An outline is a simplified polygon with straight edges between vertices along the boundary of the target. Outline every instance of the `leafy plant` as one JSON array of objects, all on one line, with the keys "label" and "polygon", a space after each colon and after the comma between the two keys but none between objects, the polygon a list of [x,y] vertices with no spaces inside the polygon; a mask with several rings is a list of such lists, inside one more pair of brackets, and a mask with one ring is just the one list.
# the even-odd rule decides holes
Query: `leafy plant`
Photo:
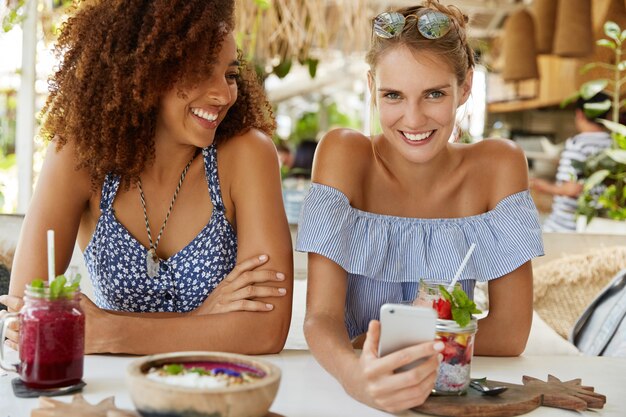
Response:
[{"label": "leafy plant", "polygon": [[319,111],[310,112],[304,112],[296,121],[294,130],[290,136],[289,140],[292,144],[296,145],[304,140],[311,139],[315,139],[320,131],[327,131],[337,126],[345,127],[358,128],[359,124],[359,119],[341,111],[336,102],[330,102],[327,100],[321,102]]},{"label": "leafy plant", "polygon": [[583,192],[579,195],[577,213],[586,217],[588,223],[593,217],[604,217],[616,220],[626,220],[626,126],[619,122],[620,110],[626,106],[626,99],[621,98],[623,88],[626,84],[626,62],[623,49],[626,41],[626,30],[622,31],[620,27],[614,22],[609,21],[604,24],[604,32],[608,38],[598,40],[597,45],[611,49],[615,58],[613,63],[599,62],[593,62],[586,65],[582,68],[583,73],[593,68],[601,68],[607,70],[612,74],[612,78],[596,79],[584,83],[577,92],[562,103],[563,106],[579,98],[588,99],[602,91],[612,98],[599,103],[585,103],[584,108],[585,114],[590,118],[596,117],[611,109],[612,113],[611,120],[598,119],[611,133],[613,140],[612,147],[588,159],[582,164],[576,168],[581,169],[585,178]]},{"label": "leafy plant", "polygon": [[18,0],[11,5],[7,5],[8,10],[7,14],[3,17],[2,22],[2,28],[4,32],[8,32],[16,25],[22,22],[25,18],[24,12],[25,0]]},{"label": "leafy plant", "polygon": [[[78,4],[81,0],[31,0],[37,2],[38,14],[41,19],[44,39],[56,39],[58,27],[58,22],[66,12],[74,3]],[[10,31],[17,25],[21,24],[26,18],[27,4],[27,0],[6,0],[6,12],[1,16],[2,24],[2,31],[6,33]]]}]

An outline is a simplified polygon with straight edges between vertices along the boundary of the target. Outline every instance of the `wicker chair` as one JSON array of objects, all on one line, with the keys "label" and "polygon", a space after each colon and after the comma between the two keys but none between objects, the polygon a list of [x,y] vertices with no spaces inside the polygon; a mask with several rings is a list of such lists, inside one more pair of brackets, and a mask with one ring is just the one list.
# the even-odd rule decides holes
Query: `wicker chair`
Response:
[{"label": "wicker chair", "polygon": [[585,309],[617,273],[626,267],[626,245],[592,249],[580,254],[568,255],[552,260],[534,268],[534,309],[544,321],[550,325],[558,334],[567,339],[576,321]]}]

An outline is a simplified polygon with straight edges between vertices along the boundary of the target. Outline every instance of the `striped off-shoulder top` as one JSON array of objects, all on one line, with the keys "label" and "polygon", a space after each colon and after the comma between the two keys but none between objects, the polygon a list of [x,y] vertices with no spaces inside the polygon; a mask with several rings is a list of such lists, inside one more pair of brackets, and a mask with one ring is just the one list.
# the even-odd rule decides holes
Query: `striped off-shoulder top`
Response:
[{"label": "striped off-shoulder top", "polygon": [[322,184],[313,183],[303,205],[300,217],[296,248],[300,252],[313,252],[326,257],[338,264],[347,272],[348,284],[345,308],[345,320],[350,339],[367,331],[369,320],[378,319],[380,306],[387,302],[403,302],[411,300],[416,296],[419,280],[449,283],[472,243],[477,245],[458,281],[472,299],[475,282],[498,278],[514,270],[532,258],[543,255],[543,242],[537,210],[528,189],[503,198],[494,209],[481,214],[460,218],[409,218],[371,213],[351,207],[347,197],[339,190]]}]

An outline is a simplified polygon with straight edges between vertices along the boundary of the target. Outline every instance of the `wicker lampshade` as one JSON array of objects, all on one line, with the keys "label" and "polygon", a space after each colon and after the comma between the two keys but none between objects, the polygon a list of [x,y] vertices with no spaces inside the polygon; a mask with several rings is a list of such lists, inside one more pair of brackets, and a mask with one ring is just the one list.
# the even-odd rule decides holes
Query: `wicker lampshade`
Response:
[{"label": "wicker lampshade", "polygon": [[[622,30],[626,29],[626,6],[624,0],[610,0],[603,18],[600,20],[601,24],[597,25],[594,29],[594,40],[605,39],[608,38],[604,32],[604,22],[611,21],[617,23]],[[596,47],[594,56],[594,60],[603,62],[612,63],[615,58],[613,51],[605,47]]]},{"label": "wicker lampshade", "polygon": [[559,0],[556,24],[556,31],[554,38],[553,53],[563,57],[584,57],[593,53],[594,49],[594,39],[592,31],[591,4],[591,0]]},{"label": "wicker lampshade", "polygon": [[534,0],[532,12],[534,17],[537,53],[542,54],[550,54],[552,51],[555,28],[558,0]]},{"label": "wicker lampshade", "polygon": [[509,16],[505,22],[503,46],[504,64],[502,74],[502,78],[506,81],[517,81],[535,78],[539,77],[535,39],[534,22],[529,12],[524,9],[520,9]]}]

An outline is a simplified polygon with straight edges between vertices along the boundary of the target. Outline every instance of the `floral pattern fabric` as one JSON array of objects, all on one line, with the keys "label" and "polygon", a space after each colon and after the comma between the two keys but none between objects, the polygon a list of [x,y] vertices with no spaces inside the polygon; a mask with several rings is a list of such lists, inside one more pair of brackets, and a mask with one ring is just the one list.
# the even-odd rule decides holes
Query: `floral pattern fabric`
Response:
[{"label": "floral pattern fabric", "polygon": [[100,308],[132,312],[187,312],[199,307],[211,292],[235,266],[237,251],[236,233],[226,218],[217,172],[217,152],[215,146],[202,149],[209,194],[213,205],[213,211],[209,222],[189,244],[166,260],[160,260],[158,276],[149,279],[146,270],[146,248],[134,238],[117,219],[112,205],[120,183],[120,177],[108,174],[103,185],[100,208],[101,214],[90,242],[84,252],[84,259],[94,288],[95,302]]}]

